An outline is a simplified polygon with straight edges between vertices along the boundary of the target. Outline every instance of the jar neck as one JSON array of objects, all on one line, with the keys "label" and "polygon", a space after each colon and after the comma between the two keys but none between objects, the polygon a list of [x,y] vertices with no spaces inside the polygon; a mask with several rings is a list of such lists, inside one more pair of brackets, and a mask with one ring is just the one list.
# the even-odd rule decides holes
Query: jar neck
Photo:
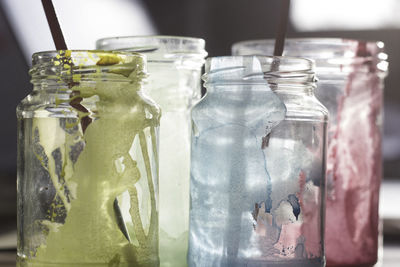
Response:
[{"label": "jar neck", "polygon": [[268,57],[247,56],[242,57],[226,57],[214,58],[208,61],[206,65],[206,74],[202,76],[207,90],[212,93],[225,92],[263,92],[271,90],[283,94],[298,94],[313,95],[316,84],[316,78],[313,69],[313,63],[308,60],[300,58]]},{"label": "jar neck", "polygon": [[[318,77],[326,74],[328,79],[342,79],[347,75],[354,73],[360,73],[368,75],[374,73],[383,77],[385,76],[388,68],[388,64],[387,60],[388,56],[384,51],[384,42],[370,42],[358,40],[353,40],[330,38],[290,38],[285,40],[285,49],[283,54],[289,56],[299,56],[314,59],[316,66],[316,70]],[[273,53],[275,40],[270,39],[268,40],[254,40],[238,42],[232,46],[232,53],[235,55],[267,55]]]},{"label": "jar neck", "polygon": [[303,85],[281,84],[270,84],[267,83],[263,84],[230,84],[206,85],[207,93],[212,95],[219,94],[225,95],[229,98],[229,95],[238,94],[244,95],[251,94],[262,94],[270,91],[274,92],[278,94],[287,94],[309,96],[314,96],[314,92],[316,87],[313,85]]},{"label": "jar neck", "polygon": [[33,66],[30,71],[31,77],[31,82],[34,86],[34,91],[41,91],[51,93],[69,93],[75,91],[86,91],[86,94],[94,94],[96,89],[109,87],[111,91],[112,89],[123,85],[127,86],[134,85],[130,87],[140,90],[142,81],[146,77],[145,58],[140,55],[132,53],[121,53],[94,51],[53,51],[34,54],[33,59]]},{"label": "jar neck", "polygon": [[312,85],[306,86],[299,86],[275,85],[271,85],[271,90],[277,93],[278,94],[288,94],[301,95],[314,96],[314,94],[316,86]]},{"label": "jar neck", "polygon": [[126,80],[109,80],[105,78],[101,79],[97,77],[87,77],[84,79],[79,78],[75,79],[67,76],[62,78],[58,77],[43,77],[39,79],[32,79],[31,82],[33,85],[33,90],[42,93],[53,93],[57,94],[70,93],[79,89],[89,91],[97,90],[97,87],[109,87],[111,91],[115,87],[122,87],[120,86],[131,87],[136,91],[142,91],[144,79],[139,79],[134,81]]},{"label": "jar neck", "polygon": [[96,43],[96,47],[100,49],[123,51],[132,51],[147,55],[146,56],[149,64],[172,64],[179,68],[197,69],[201,68],[207,55],[205,49],[205,41],[202,39],[189,37],[171,36],[156,35],[154,36],[139,36],[117,37],[100,39]]}]

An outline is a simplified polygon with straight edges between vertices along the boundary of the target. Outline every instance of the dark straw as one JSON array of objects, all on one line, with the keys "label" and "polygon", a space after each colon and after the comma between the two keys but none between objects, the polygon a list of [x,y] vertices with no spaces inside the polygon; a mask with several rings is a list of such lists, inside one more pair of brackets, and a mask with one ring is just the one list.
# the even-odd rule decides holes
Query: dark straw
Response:
[{"label": "dark straw", "polygon": [[276,33],[275,43],[274,52],[274,56],[282,56],[284,48],[285,39],[287,28],[289,14],[290,0],[281,0],[280,19],[278,29]]},{"label": "dark straw", "polygon": [[58,21],[53,4],[51,0],[42,0],[42,3],[46,16],[51,32],[54,43],[57,50],[67,50],[67,46]]}]

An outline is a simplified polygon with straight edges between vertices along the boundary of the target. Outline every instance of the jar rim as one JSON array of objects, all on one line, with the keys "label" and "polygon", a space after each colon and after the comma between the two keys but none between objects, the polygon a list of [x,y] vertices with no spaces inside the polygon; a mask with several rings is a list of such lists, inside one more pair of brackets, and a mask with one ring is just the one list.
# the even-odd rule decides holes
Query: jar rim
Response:
[{"label": "jar rim", "polygon": [[[319,46],[334,46],[344,48],[351,48],[355,47],[360,44],[366,44],[370,46],[375,47],[380,52],[384,50],[385,44],[384,42],[377,40],[360,40],[356,39],[336,38],[320,38],[306,37],[304,38],[287,38],[285,41],[286,44],[290,44],[295,43],[296,45]],[[248,40],[236,42],[232,46],[233,49],[237,49],[241,46],[247,46],[257,44],[257,45],[264,44],[274,44],[276,40],[272,39],[256,39],[252,40]],[[315,47],[312,48],[315,49]]]},{"label": "jar rim", "polygon": [[[284,40],[288,41],[307,42],[311,42],[319,44],[332,44],[332,43],[336,44],[345,45],[350,43],[356,44],[360,42],[371,43],[380,43],[385,44],[381,41],[379,40],[372,40],[352,39],[348,38],[328,37],[295,37],[293,38],[287,38]],[[236,43],[241,43],[257,41],[264,41],[273,42],[276,40],[274,39],[252,39],[254,40],[250,40],[240,41]]]},{"label": "jar rim", "polygon": [[137,36],[124,36],[110,37],[102,38],[96,41],[96,47],[100,49],[110,50],[114,50],[118,51],[134,49],[133,51],[147,53],[153,52],[157,50],[158,46],[162,46],[163,49],[170,52],[186,53],[191,54],[198,54],[204,57],[208,56],[205,50],[205,40],[201,38],[189,37],[184,36],[156,35],[139,35]]},{"label": "jar rim", "polygon": [[49,50],[36,52],[32,55],[32,59],[33,63],[36,60],[40,60],[40,58],[54,58],[61,54],[62,53],[70,53],[74,55],[74,57],[78,58],[83,57],[86,53],[86,56],[90,54],[94,54],[111,55],[117,56],[120,55],[129,58],[141,58],[146,61],[146,56],[142,54],[136,52],[122,51],[113,51],[99,50],[101,49],[95,50],[81,50],[77,49],[79,50]]},{"label": "jar rim", "polygon": [[224,61],[229,64],[234,64],[240,59],[250,59],[255,57],[259,60],[261,64],[269,64],[278,63],[284,66],[290,64],[297,64],[294,66],[303,67],[301,68],[281,69],[278,71],[297,71],[314,72],[315,63],[314,60],[308,58],[293,56],[277,56],[255,55],[235,55],[233,56],[224,56],[210,57],[206,59],[206,72],[210,71],[212,61],[218,60],[220,61]]}]

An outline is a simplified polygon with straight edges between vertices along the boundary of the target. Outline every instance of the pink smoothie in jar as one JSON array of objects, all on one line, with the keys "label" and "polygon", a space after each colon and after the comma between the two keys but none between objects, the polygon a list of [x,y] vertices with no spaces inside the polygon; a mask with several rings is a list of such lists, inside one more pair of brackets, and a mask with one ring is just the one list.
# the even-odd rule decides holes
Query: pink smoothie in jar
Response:
[{"label": "pink smoothie in jar", "polygon": [[381,149],[382,127],[383,79],[385,73],[384,69],[387,65],[386,61],[381,61],[386,55],[381,52],[380,44],[373,43],[357,42],[354,52],[354,57],[343,67],[343,71],[348,68],[345,87],[336,97],[337,109],[334,120],[329,128],[327,171],[328,184],[326,210],[326,237],[325,241],[328,266],[372,266],[377,262],[379,217],[378,215],[379,191],[382,175],[382,153]]}]

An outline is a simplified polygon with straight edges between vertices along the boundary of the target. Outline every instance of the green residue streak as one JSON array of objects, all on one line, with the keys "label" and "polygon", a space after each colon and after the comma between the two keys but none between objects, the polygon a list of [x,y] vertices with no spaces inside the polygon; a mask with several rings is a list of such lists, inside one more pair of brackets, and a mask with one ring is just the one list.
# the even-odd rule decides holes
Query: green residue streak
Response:
[{"label": "green residue streak", "polygon": [[[158,216],[153,178],[157,176],[150,164],[156,151],[155,129],[159,124],[160,113],[157,107],[143,99],[138,92],[142,77],[142,59],[138,58],[137,62],[130,63],[133,67],[128,75],[125,67],[121,75],[130,79],[130,83],[105,83],[99,79],[94,86],[88,88],[79,83],[70,89],[79,93],[82,98],[97,96],[95,119],[89,124],[84,133],[80,130],[72,136],[67,137],[73,146],[73,140],[83,139],[85,146],[74,165],[70,159],[65,159],[62,172],[64,176],[63,185],[54,179],[55,174],[48,170],[56,187],[60,186],[56,196],[61,199],[67,215],[63,224],[52,222],[54,218],[50,210],[49,221],[40,222],[47,227],[48,231],[44,244],[38,247],[32,258],[23,261],[22,266],[86,266],[90,264],[94,266],[158,266]],[[134,226],[130,225],[131,236],[135,236],[135,242],[129,242],[119,227],[113,206],[114,200],[124,192],[128,192],[130,197],[130,215]],[[140,202],[137,189],[135,185],[140,179],[145,179],[150,194],[149,207],[149,226],[144,228],[139,208]],[[129,153],[135,139],[139,147],[135,150],[141,151],[141,157],[134,159]],[[120,59],[103,58],[98,65],[113,64],[119,63]],[[123,170],[117,168],[115,162],[120,160],[123,165]],[[145,173],[140,172],[139,164],[144,165]],[[64,188],[68,188],[70,191],[68,199]],[[64,149],[64,154],[68,156],[68,149]],[[88,115],[77,112],[80,117]],[[69,164],[73,168],[65,168]],[[117,74],[115,68],[112,73]]]}]

